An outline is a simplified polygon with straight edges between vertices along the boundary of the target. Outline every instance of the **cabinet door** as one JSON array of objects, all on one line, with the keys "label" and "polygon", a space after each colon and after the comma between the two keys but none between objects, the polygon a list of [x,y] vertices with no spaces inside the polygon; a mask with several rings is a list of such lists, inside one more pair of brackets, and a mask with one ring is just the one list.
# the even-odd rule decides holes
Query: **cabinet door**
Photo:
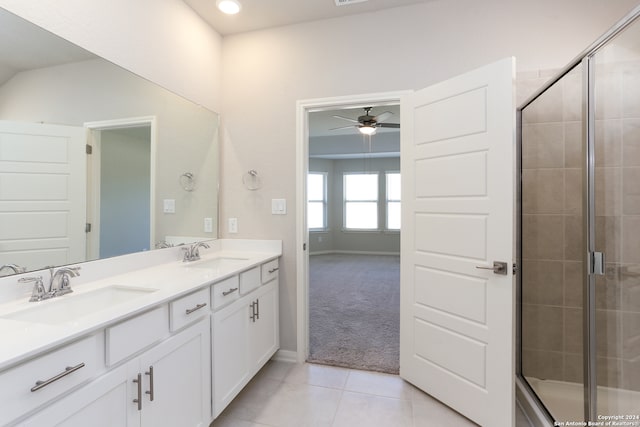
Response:
[{"label": "cabinet door", "polygon": [[255,319],[249,322],[249,358],[250,374],[253,375],[272,357],[279,347],[278,280],[274,280],[255,292],[255,297],[252,298],[252,302],[258,302],[255,311],[257,315]]},{"label": "cabinet door", "polygon": [[245,385],[248,380],[248,344],[247,330],[250,319],[249,297],[245,297],[213,314],[213,345],[214,411],[216,418]]},{"label": "cabinet door", "polygon": [[130,394],[131,384],[129,373],[131,363],[138,365],[136,360],[129,364],[121,366],[113,370],[76,391],[52,404],[19,425],[36,427],[45,426],[84,427],[88,426],[97,427],[110,427],[114,426],[137,427],[140,423],[140,416],[132,402],[135,397]]},{"label": "cabinet door", "polygon": [[210,422],[211,414],[210,333],[209,318],[206,318],[167,340],[140,356],[140,371],[142,375],[143,392],[142,390],[143,401],[141,413],[142,426],[158,427],[163,426],[178,426],[185,427],[206,426]]}]

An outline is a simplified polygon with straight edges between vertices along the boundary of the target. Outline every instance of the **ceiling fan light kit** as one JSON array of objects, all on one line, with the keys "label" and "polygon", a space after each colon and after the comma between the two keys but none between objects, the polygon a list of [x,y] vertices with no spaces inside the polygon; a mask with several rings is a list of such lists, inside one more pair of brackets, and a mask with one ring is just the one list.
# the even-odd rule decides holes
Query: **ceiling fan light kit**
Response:
[{"label": "ceiling fan light kit", "polygon": [[364,135],[374,135],[376,132],[377,128],[374,126],[367,125],[363,125],[358,127],[359,132]]},{"label": "ceiling fan light kit", "polygon": [[217,0],[216,3],[217,8],[222,12],[226,14],[231,14],[229,15],[237,14],[241,9],[241,5],[239,1],[235,0]]}]

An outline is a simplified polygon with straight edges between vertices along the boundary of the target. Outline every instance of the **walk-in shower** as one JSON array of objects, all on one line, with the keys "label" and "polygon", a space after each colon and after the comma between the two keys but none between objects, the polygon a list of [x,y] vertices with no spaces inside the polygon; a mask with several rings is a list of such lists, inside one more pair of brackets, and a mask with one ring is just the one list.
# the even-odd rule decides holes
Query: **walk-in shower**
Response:
[{"label": "walk-in shower", "polygon": [[618,415],[627,424],[609,424],[640,426],[640,24],[638,8],[622,21],[520,108],[519,158],[520,162],[519,257],[519,380],[524,391],[549,419],[558,422],[605,422]]}]

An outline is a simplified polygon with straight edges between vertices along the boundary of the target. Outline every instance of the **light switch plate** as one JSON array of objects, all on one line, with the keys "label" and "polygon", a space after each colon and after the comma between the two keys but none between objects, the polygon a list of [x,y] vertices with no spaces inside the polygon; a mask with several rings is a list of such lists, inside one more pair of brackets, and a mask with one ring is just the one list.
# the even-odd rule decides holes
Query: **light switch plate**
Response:
[{"label": "light switch plate", "polygon": [[208,217],[207,217],[205,218],[204,219],[204,232],[205,232],[209,233],[213,231],[213,223],[212,218]]},{"label": "light switch plate", "polygon": [[175,213],[175,199],[164,199],[163,202],[163,212],[166,213]]},{"label": "light switch plate", "polygon": [[286,199],[272,199],[272,214],[277,215],[282,215],[286,214]]}]

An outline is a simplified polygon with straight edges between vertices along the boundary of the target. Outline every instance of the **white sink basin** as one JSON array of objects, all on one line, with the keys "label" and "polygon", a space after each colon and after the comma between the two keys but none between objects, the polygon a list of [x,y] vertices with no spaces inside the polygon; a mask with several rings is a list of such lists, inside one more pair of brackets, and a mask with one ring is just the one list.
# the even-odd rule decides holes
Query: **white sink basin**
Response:
[{"label": "white sink basin", "polygon": [[199,261],[185,264],[185,267],[205,269],[221,270],[229,268],[234,268],[240,264],[245,262],[249,259],[247,258],[221,257],[212,259]]},{"label": "white sink basin", "polygon": [[36,323],[57,324],[73,322],[85,316],[132,300],[156,291],[157,289],[120,286],[114,285],[81,294],[69,294],[40,302],[28,303],[34,305],[25,309],[4,315],[0,315],[0,318]]}]

